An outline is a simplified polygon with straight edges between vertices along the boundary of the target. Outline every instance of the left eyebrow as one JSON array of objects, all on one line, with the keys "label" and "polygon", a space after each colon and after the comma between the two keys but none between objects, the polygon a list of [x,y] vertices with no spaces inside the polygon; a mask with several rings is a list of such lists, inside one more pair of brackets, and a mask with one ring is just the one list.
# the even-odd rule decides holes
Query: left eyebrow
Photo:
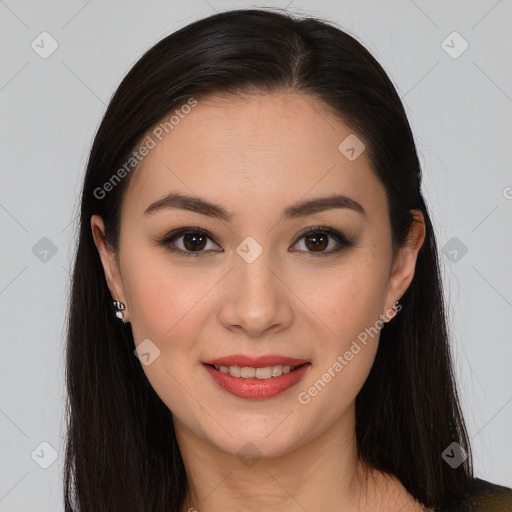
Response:
[{"label": "left eyebrow", "polygon": [[356,201],[344,195],[336,194],[320,198],[298,202],[284,210],[281,218],[284,220],[306,216],[332,209],[350,209],[362,214],[362,215],[366,215],[366,213],[362,206]]},{"label": "left eyebrow", "polygon": [[[143,214],[149,214],[166,209],[179,209],[188,210],[211,217],[229,221],[233,218],[234,214],[226,210],[221,206],[196,196],[189,196],[172,192],[165,197],[153,203],[147,207]],[[350,209],[366,216],[366,213],[362,206],[356,201],[344,195],[338,194],[328,196],[309,200],[300,201],[286,208],[282,213],[281,220],[286,220],[303,217],[332,209]]]}]

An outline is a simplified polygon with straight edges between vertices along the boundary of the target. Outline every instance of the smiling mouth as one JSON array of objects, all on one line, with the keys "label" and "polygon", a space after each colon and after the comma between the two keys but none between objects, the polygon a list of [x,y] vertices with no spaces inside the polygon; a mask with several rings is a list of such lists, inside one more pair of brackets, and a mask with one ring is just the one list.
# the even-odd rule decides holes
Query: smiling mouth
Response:
[{"label": "smiling mouth", "polygon": [[307,362],[297,366],[285,365],[275,365],[263,367],[235,366],[213,365],[214,364],[203,363],[207,366],[210,367],[223,374],[228,374],[233,377],[243,379],[250,379],[267,380],[274,379],[293,372],[306,365],[310,365],[312,363]]}]

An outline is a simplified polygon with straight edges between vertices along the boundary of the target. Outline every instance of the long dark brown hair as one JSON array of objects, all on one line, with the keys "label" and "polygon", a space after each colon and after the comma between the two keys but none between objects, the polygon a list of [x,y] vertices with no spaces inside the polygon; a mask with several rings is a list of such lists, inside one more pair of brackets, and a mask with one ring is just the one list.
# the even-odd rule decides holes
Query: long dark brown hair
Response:
[{"label": "long dark brown hair", "polygon": [[[419,252],[413,281],[401,300],[402,310],[382,331],[374,365],[356,400],[356,433],[359,458],[372,466],[396,476],[416,500],[439,511],[455,502],[465,491],[472,478],[471,452],[454,380],[436,243],[430,218],[421,191],[421,170],[411,129],[398,94],[382,67],[358,41],[329,22],[270,9],[224,11],[193,23],[164,38],[143,55],[124,78],[112,98],[95,137],[89,157],[82,192],[77,246],[70,294],[66,352],[67,414],[68,421],[64,483],[65,511],[180,511],[187,491],[187,480],[169,409],[151,387],[133,350],[135,346],[130,323],[124,324],[113,316],[112,299],[91,231],[91,216],[98,213],[104,221],[107,243],[118,250],[121,199],[135,168],[103,195],[97,192],[125,163],[146,134],[166,116],[192,98],[198,101],[213,93],[233,94],[290,90],[313,97],[323,103],[364,140],[374,172],[386,189],[394,250],[405,244],[414,209],[422,211],[426,226],[426,241]],[[454,469],[443,460],[442,452],[455,441],[469,454],[464,463]]]}]

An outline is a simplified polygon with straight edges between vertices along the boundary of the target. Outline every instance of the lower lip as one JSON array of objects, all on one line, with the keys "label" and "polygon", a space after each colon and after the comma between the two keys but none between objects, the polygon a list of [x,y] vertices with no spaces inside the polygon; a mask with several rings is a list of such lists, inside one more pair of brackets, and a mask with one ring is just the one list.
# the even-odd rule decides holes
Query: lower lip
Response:
[{"label": "lower lip", "polygon": [[236,377],[223,373],[208,365],[203,365],[208,372],[219,386],[233,395],[242,398],[254,400],[258,400],[275,397],[299,382],[304,376],[311,365],[309,362],[300,366],[295,370],[286,374],[268,379],[246,378]]}]

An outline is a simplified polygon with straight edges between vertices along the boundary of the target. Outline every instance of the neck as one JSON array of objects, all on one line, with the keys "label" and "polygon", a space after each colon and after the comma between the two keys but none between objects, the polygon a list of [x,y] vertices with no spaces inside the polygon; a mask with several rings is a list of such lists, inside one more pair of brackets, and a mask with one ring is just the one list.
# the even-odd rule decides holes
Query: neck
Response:
[{"label": "neck", "polygon": [[227,453],[204,439],[196,436],[174,417],[176,433],[187,474],[189,492],[182,512],[218,512],[228,510],[264,511],[301,510],[315,511],[334,510],[352,511],[366,508],[375,487],[375,479],[366,477],[375,473],[358,460],[355,433],[355,410],[353,406],[348,412],[319,437],[279,456],[244,460],[236,454]]}]

